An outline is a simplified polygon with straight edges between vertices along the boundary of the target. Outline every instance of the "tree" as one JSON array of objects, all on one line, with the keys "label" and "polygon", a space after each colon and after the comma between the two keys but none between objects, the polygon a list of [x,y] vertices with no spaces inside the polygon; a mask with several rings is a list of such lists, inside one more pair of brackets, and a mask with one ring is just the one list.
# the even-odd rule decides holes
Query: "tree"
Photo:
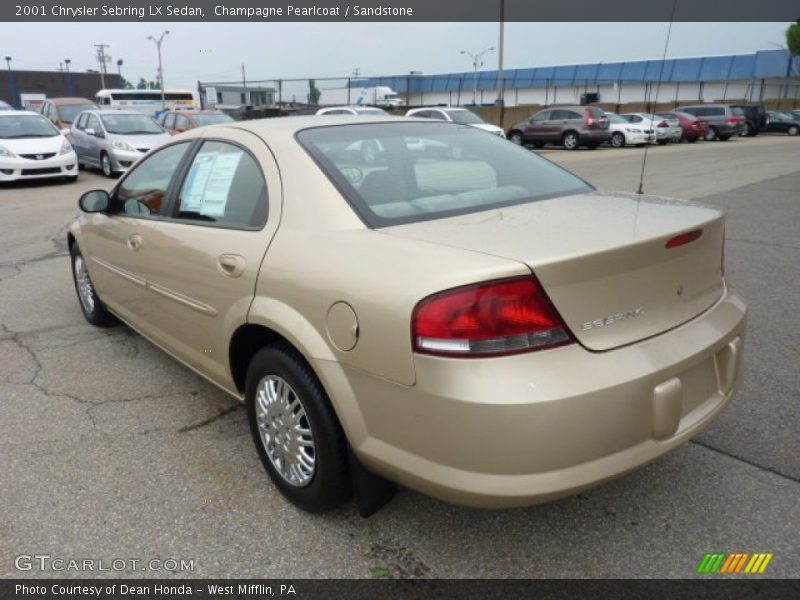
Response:
[{"label": "tree", "polygon": [[786,31],[786,44],[789,51],[792,55],[800,57],[800,18],[796,23],[792,24]]},{"label": "tree", "polygon": [[143,78],[140,77],[139,81],[136,85],[136,89],[141,90],[148,89],[148,85],[147,81]]},{"label": "tree", "polygon": [[120,88],[123,89],[133,89],[134,87],[131,82],[130,82],[120,75],[119,77],[120,81]]},{"label": "tree", "polygon": [[308,104],[313,105],[318,105],[321,95],[321,91],[317,88],[313,79],[309,80],[309,92],[307,96]]}]

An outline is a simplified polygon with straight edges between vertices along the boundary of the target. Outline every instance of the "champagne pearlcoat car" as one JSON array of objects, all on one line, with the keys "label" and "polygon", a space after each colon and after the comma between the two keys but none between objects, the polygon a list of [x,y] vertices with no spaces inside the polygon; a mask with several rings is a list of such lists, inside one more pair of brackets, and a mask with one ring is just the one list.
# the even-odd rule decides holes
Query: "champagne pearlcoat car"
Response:
[{"label": "champagne pearlcoat car", "polygon": [[[635,470],[695,436],[715,419],[730,399],[739,378],[745,327],[745,304],[723,276],[724,213],[714,207],[658,197],[603,193],[546,159],[468,126],[406,118],[332,116],[273,119],[211,126],[176,136],[138,162],[110,191],[87,192],[67,238],[82,313],[92,324],[105,325],[115,316],[229,394],[245,402],[255,445],[270,478],[291,501],[312,512],[331,509],[355,491],[359,503],[376,488],[363,483],[398,483],[451,502],[484,507],[522,506],[558,498]],[[359,149],[366,142],[377,142],[384,151],[366,163]]]}]

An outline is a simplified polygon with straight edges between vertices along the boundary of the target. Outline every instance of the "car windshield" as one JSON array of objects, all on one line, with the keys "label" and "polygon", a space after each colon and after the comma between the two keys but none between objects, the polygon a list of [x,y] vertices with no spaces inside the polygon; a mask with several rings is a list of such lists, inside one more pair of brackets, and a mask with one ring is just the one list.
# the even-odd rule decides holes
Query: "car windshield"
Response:
[{"label": "car windshield", "polygon": [[488,136],[475,128],[444,122],[407,122],[401,123],[360,124],[306,129],[298,133],[297,138],[346,198],[359,216],[369,227],[383,227],[482,211],[588,191],[593,188],[573,174],[527,150],[496,136]]},{"label": "car windshield", "polygon": [[233,122],[233,118],[225,114],[194,114],[193,117],[196,122],[200,126]]},{"label": "car windshield", "polygon": [[52,137],[60,135],[59,131],[45,118],[40,115],[13,114],[0,116],[0,138],[5,139],[47,137]]},{"label": "car windshield", "polygon": [[359,107],[354,109],[358,115],[388,115],[388,113],[380,108],[368,107],[365,108]]},{"label": "car windshield", "polygon": [[629,122],[620,116],[616,114],[612,114],[606,113],[606,115],[608,118],[610,123],[621,124],[626,124]]},{"label": "car windshield", "polygon": [[58,112],[62,122],[70,124],[74,122],[79,113],[85,110],[95,110],[99,108],[98,106],[92,103],[86,103],[82,104],[78,104],[58,105]]},{"label": "car windshield", "polygon": [[447,111],[447,114],[451,117],[452,121],[456,123],[469,125],[478,124],[484,124],[483,120],[475,114],[470,111],[464,110],[459,110],[457,111]]},{"label": "car windshield", "polygon": [[108,133],[125,135],[140,134],[160,134],[164,132],[162,128],[150,118],[144,115],[138,114],[107,114],[100,116],[105,128]]}]

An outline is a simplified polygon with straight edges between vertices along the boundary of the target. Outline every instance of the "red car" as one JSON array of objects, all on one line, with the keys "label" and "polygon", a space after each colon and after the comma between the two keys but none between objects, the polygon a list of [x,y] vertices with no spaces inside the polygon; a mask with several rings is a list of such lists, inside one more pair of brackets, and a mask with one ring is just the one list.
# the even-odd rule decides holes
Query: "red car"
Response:
[{"label": "red car", "polygon": [[696,142],[699,139],[705,138],[709,131],[709,125],[708,121],[702,120],[688,113],[680,111],[668,111],[670,112],[658,113],[661,116],[671,116],[678,119],[683,133],[682,139],[692,143]]}]

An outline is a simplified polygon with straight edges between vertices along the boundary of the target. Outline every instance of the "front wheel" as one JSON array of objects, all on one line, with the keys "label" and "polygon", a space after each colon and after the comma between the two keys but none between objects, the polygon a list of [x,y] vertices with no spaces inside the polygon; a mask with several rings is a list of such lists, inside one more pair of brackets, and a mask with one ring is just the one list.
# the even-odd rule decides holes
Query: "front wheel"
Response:
[{"label": "front wheel", "polygon": [[114,178],[114,172],[110,157],[106,152],[102,152],[100,158],[101,165],[101,169],[104,175],[109,178]]},{"label": "front wheel", "polygon": [[320,512],[332,509],[352,495],[352,486],[348,469],[346,439],[328,398],[316,376],[304,360],[289,346],[277,345],[264,348],[255,354],[248,368],[246,382],[246,402],[251,431],[259,456],[272,481],[283,495],[301,509],[312,512]]},{"label": "front wheel", "polygon": [[508,140],[517,145],[523,145],[523,137],[521,132],[516,130],[509,133]]},{"label": "front wheel", "polygon": [[716,140],[718,136],[717,131],[715,128],[711,127],[705,137],[706,141],[712,141]]},{"label": "front wheel", "polygon": [[623,133],[619,132],[614,132],[611,137],[611,146],[615,148],[621,148],[625,146],[625,137]]},{"label": "front wheel", "polygon": [[75,242],[70,250],[73,279],[75,287],[83,314],[87,321],[95,326],[104,327],[111,325],[115,322],[114,317],[110,314],[97,296],[94,286],[89,275],[85,260]]},{"label": "front wheel", "polygon": [[800,129],[796,126],[790,126],[788,130],[787,129],[787,134],[790,136],[796,136],[800,133]]},{"label": "front wheel", "polygon": [[579,138],[576,132],[566,132],[562,138],[562,144],[565,149],[570,150],[577,150],[579,147]]}]

